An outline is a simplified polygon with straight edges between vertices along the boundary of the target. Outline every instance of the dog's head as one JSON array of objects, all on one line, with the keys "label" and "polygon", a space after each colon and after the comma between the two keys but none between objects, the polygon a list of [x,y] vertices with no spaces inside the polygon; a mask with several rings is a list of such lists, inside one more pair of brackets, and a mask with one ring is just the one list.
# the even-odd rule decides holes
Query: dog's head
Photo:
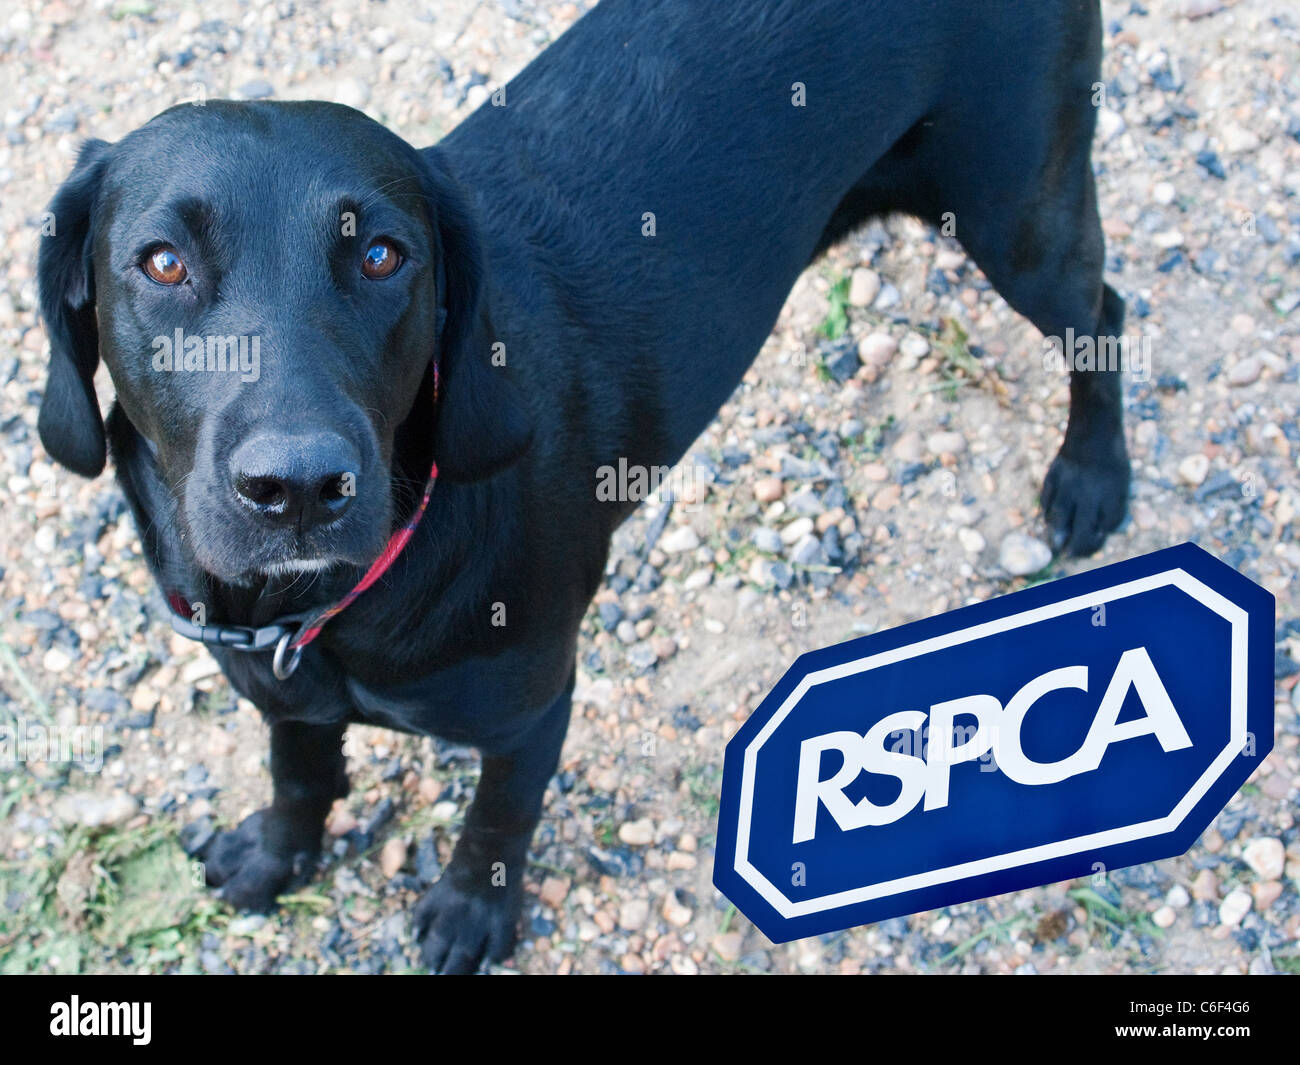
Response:
[{"label": "dog's head", "polygon": [[[338,562],[366,565],[381,549],[393,522],[395,450],[403,440],[427,441],[444,477],[465,481],[491,476],[518,458],[530,439],[525,405],[491,358],[493,339],[481,298],[481,259],[465,201],[434,153],[420,152],[355,110],[331,104],[213,102],[172,108],[115,144],[89,141],[51,204],[52,233],[42,238],[38,273],[41,311],[51,342],[51,366],[37,425],[50,456],[85,477],[100,474],[106,462],[105,430],[92,381],[101,356],[109,369],[121,410],[146,441],[178,507],[183,535],[201,566],[223,580],[246,580],[259,573],[316,569]],[[431,396],[434,359],[442,376],[436,410]]]}]

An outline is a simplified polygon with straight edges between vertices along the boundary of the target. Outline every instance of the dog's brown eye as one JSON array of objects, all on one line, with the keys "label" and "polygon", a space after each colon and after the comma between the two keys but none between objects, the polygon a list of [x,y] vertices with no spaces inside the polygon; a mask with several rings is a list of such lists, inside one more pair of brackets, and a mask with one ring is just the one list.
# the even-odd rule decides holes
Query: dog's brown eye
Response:
[{"label": "dog's brown eye", "polygon": [[168,285],[175,285],[184,281],[187,275],[186,267],[174,248],[166,245],[153,251],[143,263],[143,268],[148,276],[157,283]]},{"label": "dog's brown eye", "polygon": [[402,258],[396,247],[389,240],[381,238],[373,242],[366,251],[362,264],[362,273],[367,279],[377,280],[386,278],[392,275],[402,263]]}]

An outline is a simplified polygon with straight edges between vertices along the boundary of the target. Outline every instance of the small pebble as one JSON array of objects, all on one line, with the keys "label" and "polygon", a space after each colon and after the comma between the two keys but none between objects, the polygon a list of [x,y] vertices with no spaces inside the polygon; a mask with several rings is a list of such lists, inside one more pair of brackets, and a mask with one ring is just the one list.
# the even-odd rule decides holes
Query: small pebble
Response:
[{"label": "small pebble", "polygon": [[1276,880],[1282,876],[1286,859],[1284,844],[1279,839],[1265,837],[1252,840],[1243,849],[1242,858],[1261,880]]},{"label": "small pebble", "polygon": [[1229,384],[1235,387],[1242,387],[1254,383],[1259,377],[1263,368],[1263,362],[1258,356],[1249,356],[1237,361],[1229,370],[1227,376]]},{"label": "small pebble", "polygon": [[814,532],[815,524],[811,518],[804,517],[791,522],[781,531],[780,535],[783,543],[790,546]]},{"label": "small pebble", "polygon": [[1252,907],[1252,896],[1246,891],[1239,888],[1229,893],[1219,906],[1219,914],[1220,924],[1229,927],[1234,927],[1239,924]]},{"label": "small pebble", "polygon": [[848,301],[851,306],[862,308],[871,306],[880,292],[881,282],[879,275],[871,269],[860,267],[852,271],[848,295]]},{"label": "small pebble", "polygon": [[891,450],[893,455],[903,462],[914,463],[921,459],[924,452],[924,443],[919,433],[911,430],[902,434],[895,442]]},{"label": "small pebble", "polygon": [[712,948],[724,962],[736,962],[741,955],[743,947],[743,937],[741,933],[733,931],[716,935],[711,942]]},{"label": "small pebble", "polygon": [[1184,458],[1177,468],[1180,479],[1190,486],[1197,487],[1203,483],[1209,471],[1210,461],[1208,457],[1200,452]]},{"label": "small pebble", "polygon": [[679,898],[681,893],[676,891],[668,893],[664,900],[661,915],[670,925],[680,928],[688,925],[693,916],[693,910]]},{"label": "small pebble", "polygon": [[623,902],[619,909],[618,925],[629,931],[637,931],[643,928],[649,918],[650,910],[649,901],[642,899],[631,899]]},{"label": "small pebble", "polygon": [[71,657],[59,647],[50,647],[42,657],[42,666],[49,673],[60,673],[67,669],[72,663]]},{"label": "small pebble", "polygon": [[934,455],[951,454],[955,455],[965,450],[966,444],[965,438],[961,434],[956,432],[945,431],[931,434],[926,440],[927,450]]},{"label": "small pebble", "polygon": [[369,101],[371,93],[369,85],[362,79],[348,79],[335,86],[332,94],[335,102],[357,109],[364,109]]},{"label": "small pebble", "polygon": [[907,334],[899,344],[899,351],[910,358],[918,360],[925,357],[931,350],[930,342],[918,333],[912,332]]},{"label": "small pebble", "polygon": [[1041,541],[1024,533],[1010,533],[1001,540],[999,551],[999,563],[1004,570],[1013,576],[1028,576],[1039,572],[1051,563],[1052,557],[1051,549]]},{"label": "small pebble", "polygon": [[132,818],[140,809],[139,800],[123,791],[104,796],[83,792],[60,795],[54,802],[54,813],[64,822],[88,828],[105,828],[123,824]]},{"label": "small pebble", "polygon": [[568,895],[571,883],[568,878],[552,876],[548,876],[543,881],[540,888],[539,896],[542,902],[553,910],[559,910]]},{"label": "small pebble", "polygon": [[1268,911],[1281,896],[1283,891],[1283,884],[1278,880],[1257,881],[1251,888],[1251,893],[1253,897],[1256,910],[1261,911]]},{"label": "small pebble", "polygon": [[1214,873],[1208,869],[1201,869],[1192,885],[1192,895],[1194,899],[1204,901],[1214,901],[1218,896],[1218,881]]},{"label": "small pebble", "polygon": [[655,834],[655,827],[653,821],[647,818],[624,823],[619,827],[618,834],[621,841],[630,846],[648,846],[654,842]]},{"label": "small pebble", "polygon": [[393,837],[385,841],[380,853],[380,868],[385,878],[391,879],[399,872],[405,863],[407,854],[407,841],[399,837]]},{"label": "small pebble", "polygon": [[701,542],[698,535],[693,528],[688,525],[675,528],[660,539],[657,546],[667,554],[672,555],[693,551],[699,547]]},{"label": "small pebble", "polygon": [[879,369],[888,364],[898,349],[898,341],[890,335],[882,333],[871,333],[860,342],[858,350],[859,356],[863,364]]},{"label": "small pebble", "polygon": [[338,837],[344,836],[358,827],[358,820],[346,807],[336,806],[328,817],[326,827],[327,831],[331,836]]}]

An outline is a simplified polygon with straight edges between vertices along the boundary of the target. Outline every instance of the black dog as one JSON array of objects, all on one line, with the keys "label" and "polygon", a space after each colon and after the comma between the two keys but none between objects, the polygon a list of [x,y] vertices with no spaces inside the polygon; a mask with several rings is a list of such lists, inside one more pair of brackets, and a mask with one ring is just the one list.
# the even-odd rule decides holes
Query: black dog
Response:
[{"label": "black dog", "polygon": [[[483,752],[482,777],[451,865],[416,908],[424,960],[435,971],[470,971],[512,947],[528,846],[567,730],[579,623],[602,578],[610,534],[635,504],[597,499],[597,469],[620,461],[650,469],[676,463],[729,395],[764,342],[796,278],[824,249],[872,216],[894,211],[955,223],[958,238],[1006,300],[1050,336],[1118,337],[1124,304],[1102,281],[1103,249],[1089,157],[1100,46],[1100,16],[1093,0],[853,3],[848,0],[606,0],[437,147],[417,151],[358,112],[332,104],[220,103],[171,109],[115,144],[90,141],[52,204],[58,235],[43,240],[38,279],[53,355],[38,427],[49,455],[86,477],[102,472],[108,440],[154,574],[174,605],[222,640],[327,606],[353,588],[393,531],[414,518],[432,461],[440,475],[426,512],[385,577],[324,627],[287,680],[276,679],[271,655],[213,647],[226,676],[271,722],[273,804],[215,840],[205,856],[209,877],[235,905],[261,910],[314,866],[327,809],[347,788],[340,740],[349,721],[471,742]],[[1116,374],[1080,371],[1072,380],[1068,430],[1043,492],[1047,521],[1061,548],[1090,554],[1124,516],[1129,478]],[[186,337],[253,338],[261,363],[250,372],[168,370],[164,347]],[[91,382],[101,353],[118,392],[105,427]]]}]

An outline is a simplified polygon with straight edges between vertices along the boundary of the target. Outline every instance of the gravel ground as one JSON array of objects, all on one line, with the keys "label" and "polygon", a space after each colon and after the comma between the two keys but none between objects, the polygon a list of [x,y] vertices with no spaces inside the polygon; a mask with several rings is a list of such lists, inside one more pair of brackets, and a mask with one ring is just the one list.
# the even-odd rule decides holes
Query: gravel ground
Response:
[{"label": "gravel ground", "polygon": [[[584,627],[574,722],[538,837],[522,944],[510,967],[529,972],[942,972],[1300,971],[1300,836],[1294,818],[1300,775],[1300,426],[1300,18],[1288,0],[1106,2],[1105,94],[1096,159],[1109,244],[1108,278],[1130,302],[1129,332],[1150,341],[1151,372],[1125,385],[1135,490],[1130,521],[1094,560],[1054,561],[1042,545],[1036,492],[1065,426],[1066,382],[1043,365],[1041,337],[1008,309],[956,246],[921,224],[901,218],[862,232],[804,275],[755,366],[692,454],[708,474],[691,501],[646,504],[618,534],[608,578]],[[418,967],[406,913],[446,860],[478,771],[473,752],[360,727],[348,734],[354,793],[330,814],[330,843],[318,877],[270,918],[235,915],[204,895],[180,848],[266,803],[266,733],[253,706],[235,698],[203,650],[170,636],[120,495],[108,475],[89,483],[49,464],[34,430],[47,346],[34,314],[34,268],[41,212],[84,136],[119,137],[170,104],[202,95],[332,99],[360,107],[417,145],[436,141],[590,6],[509,0],[340,4],[215,0],[196,6],[140,0],[10,0],[0,25],[0,276],[0,568],[0,715],[101,728],[103,770],[47,761],[0,769],[0,971],[401,971]],[[727,905],[709,883],[723,744],[799,652],[1191,538],[1278,596],[1277,749],[1186,857],[775,947]]]}]

